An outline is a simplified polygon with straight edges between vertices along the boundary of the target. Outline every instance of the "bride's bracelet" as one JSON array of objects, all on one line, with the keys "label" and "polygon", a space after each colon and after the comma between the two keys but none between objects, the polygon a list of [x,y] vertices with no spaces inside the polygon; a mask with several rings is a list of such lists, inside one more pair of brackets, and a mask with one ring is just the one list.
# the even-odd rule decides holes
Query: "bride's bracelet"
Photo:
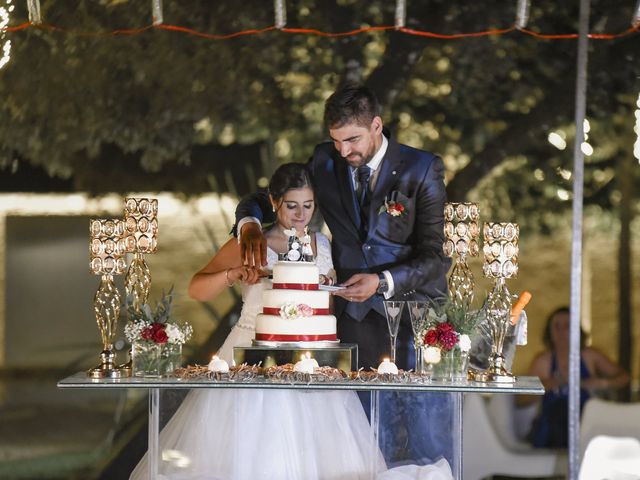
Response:
[{"label": "bride's bracelet", "polygon": [[235,283],[236,282],[230,282],[229,277],[229,272],[231,269],[232,268],[228,268],[225,272],[225,281],[227,286],[229,287],[233,287]]}]

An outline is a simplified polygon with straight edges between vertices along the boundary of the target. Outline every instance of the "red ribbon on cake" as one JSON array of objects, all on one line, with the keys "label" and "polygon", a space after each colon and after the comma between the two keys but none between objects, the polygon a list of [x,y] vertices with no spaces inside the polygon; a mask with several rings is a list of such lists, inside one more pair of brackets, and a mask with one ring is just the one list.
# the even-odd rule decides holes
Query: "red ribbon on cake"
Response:
[{"label": "red ribbon on cake", "polygon": [[337,340],[337,334],[309,335],[290,335],[274,334],[270,334],[256,333],[256,340],[265,341],[293,342],[308,341],[328,341]]},{"label": "red ribbon on cake", "polygon": [[319,290],[319,284],[313,284],[291,283],[274,283],[272,289],[283,289],[306,290]]},{"label": "red ribbon on cake", "polygon": [[[331,313],[330,308],[311,308],[312,312],[311,315],[330,315]],[[269,307],[263,307],[263,314],[270,315],[274,315],[279,316],[281,308]]]}]

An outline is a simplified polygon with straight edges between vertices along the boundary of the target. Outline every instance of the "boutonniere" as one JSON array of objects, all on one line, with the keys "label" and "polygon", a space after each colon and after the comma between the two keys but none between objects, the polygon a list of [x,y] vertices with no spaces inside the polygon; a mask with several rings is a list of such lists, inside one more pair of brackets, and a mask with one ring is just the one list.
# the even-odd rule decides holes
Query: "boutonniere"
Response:
[{"label": "boutonniere", "polygon": [[402,216],[406,215],[406,208],[404,204],[399,201],[389,200],[385,199],[384,204],[380,208],[378,213],[381,214],[385,212],[390,215],[396,217]]}]

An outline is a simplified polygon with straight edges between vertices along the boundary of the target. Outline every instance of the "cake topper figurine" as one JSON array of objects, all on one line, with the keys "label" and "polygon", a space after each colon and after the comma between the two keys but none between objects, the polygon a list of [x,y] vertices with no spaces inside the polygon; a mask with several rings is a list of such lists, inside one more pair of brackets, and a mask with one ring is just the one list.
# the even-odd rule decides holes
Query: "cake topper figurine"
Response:
[{"label": "cake topper figurine", "polygon": [[305,227],[301,238],[298,237],[298,233],[294,226],[289,229],[285,229],[283,232],[288,238],[288,252],[279,255],[279,260],[290,261],[301,261],[312,262],[314,261],[313,254],[311,247],[311,238],[308,232],[308,227]]},{"label": "cake topper figurine", "polygon": [[308,232],[308,226],[304,227],[303,235],[300,240],[300,242],[302,245],[302,252],[303,260],[306,261],[313,262],[313,251],[311,247],[311,237]]}]

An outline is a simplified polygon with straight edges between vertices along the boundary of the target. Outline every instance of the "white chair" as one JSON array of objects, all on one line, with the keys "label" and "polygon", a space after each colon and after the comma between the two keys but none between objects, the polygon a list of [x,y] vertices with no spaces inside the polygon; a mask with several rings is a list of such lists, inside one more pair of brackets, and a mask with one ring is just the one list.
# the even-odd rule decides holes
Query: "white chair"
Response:
[{"label": "white chair", "polygon": [[591,439],[586,449],[580,470],[579,480],[640,480],[640,442],[637,438],[623,437],[615,437],[599,435]]},{"label": "white chair", "polygon": [[486,406],[490,421],[503,445],[508,445],[511,450],[520,451],[531,451],[533,448],[531,444],[525,441],[526,436],[532,428],[533,422],[537,415],[539,407],[537,403],[532,404],[526,407],[516,407],[516,395],[508,394],[497,394],[490,396],[486,402]]},{"label": "white chair", "polygon": [[580,439],[581,451],[584,455],[585,450],[591,439],[599,435],[604,435],[616,437],[630,437],[640,440],[640,403],[620,403],[602,400],[597,398],[590,398],[583,407],[580,430]]},{"label": "white chair", "polygon": [[[463,416],[463,479],[468,480],[479,480],[490,475],[508,475],[522,477],[540,477],[557,475],[566,473],[566,455],[560,452],[548,450],[532,449],[526,451],[514,449],[511,445],[505,445],[501,440],[492,424],[484,398],[479,394],[467,394],[464,399]],[[511,412],[504,412],[504,415],[511,415]]]}]

